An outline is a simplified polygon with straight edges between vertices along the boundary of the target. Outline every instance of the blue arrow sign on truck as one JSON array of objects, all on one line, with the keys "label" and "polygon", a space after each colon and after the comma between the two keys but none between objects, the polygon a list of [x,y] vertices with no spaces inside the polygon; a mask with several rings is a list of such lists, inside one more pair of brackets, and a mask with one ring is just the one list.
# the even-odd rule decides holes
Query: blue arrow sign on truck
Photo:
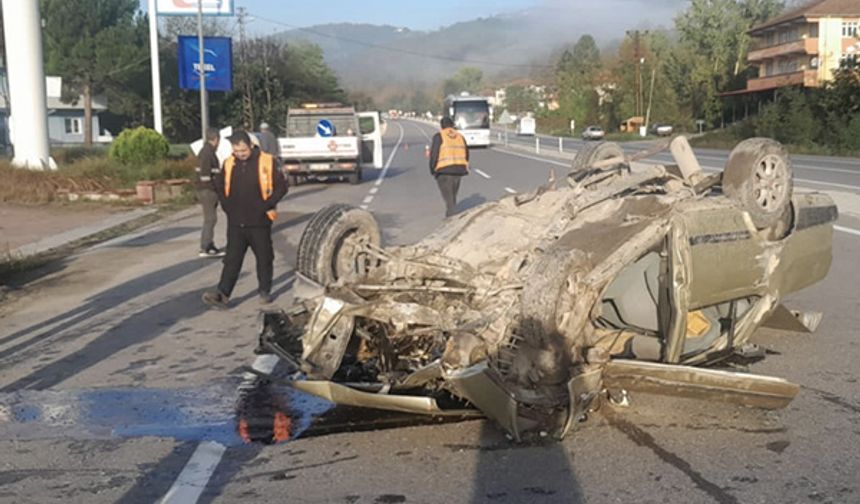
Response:
[{"label": "blue arrow sign on truck", "polygon": [[322,137],[330,137],[334,136],[335,132],[335,128],[332,122],[327,119],[323,119],[318,122],[316,129],[318,135]]}]

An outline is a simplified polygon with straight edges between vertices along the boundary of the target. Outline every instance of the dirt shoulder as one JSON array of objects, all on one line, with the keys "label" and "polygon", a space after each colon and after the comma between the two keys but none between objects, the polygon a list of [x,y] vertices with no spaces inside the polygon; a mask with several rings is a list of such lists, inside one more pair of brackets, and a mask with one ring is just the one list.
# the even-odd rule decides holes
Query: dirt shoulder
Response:
[{"label": "dirt shoulder", "polygon": [[0,254],[9,252],[23,245],[36,242],[45,238],[80,227],[92,225],[114,214],[130,211],[128,207],[88,204],[67,204],[25,205],[0,203]]}]

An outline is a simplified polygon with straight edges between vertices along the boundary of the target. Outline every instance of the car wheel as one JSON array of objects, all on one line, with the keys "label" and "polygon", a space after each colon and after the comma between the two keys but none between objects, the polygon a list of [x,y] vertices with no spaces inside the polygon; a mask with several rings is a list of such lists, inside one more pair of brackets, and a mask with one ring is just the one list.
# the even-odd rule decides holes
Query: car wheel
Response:
[{"label": "car wheel", "polygon": [[314,214],[304,231],[299,242],[296,268],[298,272],[323,285],[329,284],[349,276],[362,276],[378,264],[375,258],[364,253],[364,244],[379,247],[381,243],[379,226],[370,212],[343,204],[335,204],[324,208]]},{"label": "car wheel", "polygon": [[591,169],[592,165],[598,162],[618,157],[623,157],[624,153],[620,146],[614,142],[599,142],[597,143],[591,143],[579,149],[571,165],[571,175]]},{"label": "car wheel", "polygon": [[349,180],[350,184],[355,185],[359,184],[361,182],[362,176],[361,168],[357,167],[351,175],[350,173]]},{"label": "car wheel", "polygon": [[767,138],[751,138],[740,143],[732,150],[722,176],[722,187],[725,194],[739,203],[748,214],[758,229],[766,229],[778,223],[784,216],[790,205],[793,187],[793,176],[791,162],[786,149],[777,141]]}]

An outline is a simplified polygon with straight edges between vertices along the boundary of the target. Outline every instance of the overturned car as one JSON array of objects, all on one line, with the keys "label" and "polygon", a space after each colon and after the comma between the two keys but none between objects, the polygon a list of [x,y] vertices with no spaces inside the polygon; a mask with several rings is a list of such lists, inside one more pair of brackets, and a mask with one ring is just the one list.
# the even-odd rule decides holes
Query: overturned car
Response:
[{"label": "overturned car", "polygon": [[763,324],[793,330],[814,330],[821,314],[792,312],[779,303],[782,297],[825,278],[831,263],[832,227],[838,212],[829,196],[817,193],[793,194],[791,163],[783,146],[769,139],[749,139],[734,148],[722,173],[705,174],[684,137],[678,137],[660,147],[670,149],[677,164],[664,166],[637,162],[659,149],[627,157],[615,143],[590,144],[576,155],[570,174],[527,193],[484,204],[445,221],[436,231],[412,246],[381,248],[379,228],[369,212],[338,204],[316,213],[300,239],[297,271],[321,287],[320,292],[285,311],[263,313],[260,347],[292,363],[298,371],[290,385],[340,404],[433,415],[484,414],[518,440],[534,434],[564,437],[599,402],[630,390],[723,400],[765,408],[782,408],[794,398],[799,387],[781,379],[703,367],[756,348],[748,340]]}]

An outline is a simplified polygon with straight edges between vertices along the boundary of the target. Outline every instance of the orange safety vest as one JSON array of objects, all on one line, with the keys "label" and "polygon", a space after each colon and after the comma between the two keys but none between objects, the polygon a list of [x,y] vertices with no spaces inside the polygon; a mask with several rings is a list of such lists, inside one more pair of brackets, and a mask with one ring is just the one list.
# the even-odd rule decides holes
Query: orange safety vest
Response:
[{"label": "orange safety vest", "polygon": [[465,167],[468,172],[467,147],[464,136],[452,128],[445,128],[439,133],[442,141],[439,151],[437,162],[435,167],[435,171],[439,171],[449,166],[460,165]]},{"label": "orange safety vest", "polygon": [[[274,159],[272,155],[262,152],[259,154],[258,171],[259,184],[261,191],[261,195],[264,201],[269,199],[273,195],[274,175]],[[224,187],[225,196],[229,197],[231,188],[232,175],[236,160],[234,156],[230,156],[225,162],[224,167],[225,186]],[[274,209],[267,212],[268,218],[273,222],[277,217],[277,213]]]}]

